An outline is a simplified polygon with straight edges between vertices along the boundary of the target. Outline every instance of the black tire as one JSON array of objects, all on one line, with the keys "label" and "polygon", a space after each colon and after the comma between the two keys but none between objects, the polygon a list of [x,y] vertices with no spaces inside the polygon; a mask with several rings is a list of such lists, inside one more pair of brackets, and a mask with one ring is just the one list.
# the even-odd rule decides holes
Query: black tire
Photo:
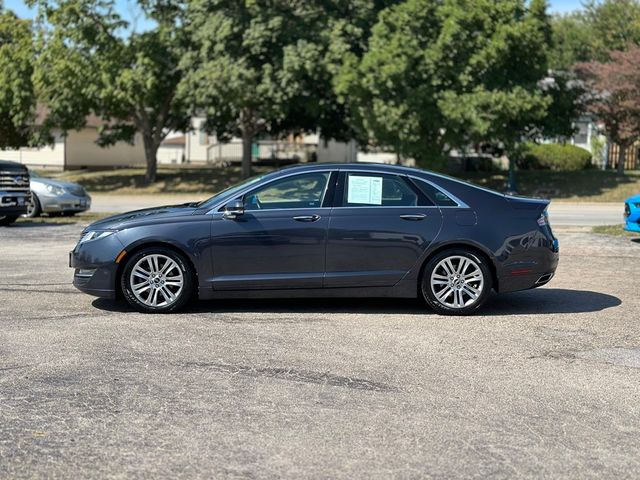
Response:
[{"label": "black tire", "polygon": [[[456,315],[460,316],[471,315],[481,308],[491,293],[493,282],[491,270],[484,257],[464,248],[456,248],[442,251],[431,258],[424,268],[420,284],[422,295],[429,306],[437,313],[443,315]],[[473,271],[480,272],[482,280],[475,280],[480,277],[476,275],[467,277],[457,278],[455,270],[447,279],[433,279],[437,282],[449,282],[444,285],[432,285],[432,276],[437,268],[436,275],[443,277],[447,274],[446,268],[440,263],[448,259],[454,267],[459,266],[462,258],[468,259],[467,270],[474,264]],[[471,296],[471,290],[479,291],[474,300]],[[458,308],[450,305],[458,300],[459,296]],[[436,293],[441,295],[441,300],[437,297]],[[452,299],[447,304],[448,298]]]},{"label": "black tire", "polygon": [[[169,313],[178,311],[184,307],[194,296],[196,288],[196,276],[191,265],[184,256],[169,248],[163,247],[150,247],[141,250],[128,257],[121,276],[120,283],[121,290],[124,297],[131,306],[139,312],[148,313]],[[138,294],[138,296],[134,293],[133,286],[131,281],[132,275],[132,271],[139,262],[144,259],[150,259],[156,255],[169,258],[175,262],[182,275],[182,288],[177,295],[175,300],[165,305],[153,306],[142,301],[138,297],[142,295],[143,299],[147,295]],[[135,286],[144,286],[147,284],[143,280]],[[162,295],[165,301],[168,300],[165,294],[160,292],[158,298]],[[174,269],[172,275],[177,275]],[[159,290],[165,287],[159,286]],[[170,293],[176,293],[173,289]],[[145,263],[147,269],[149,264]]]},{"label": "black tire", "polygon": [[11,215],[12,216],[4,216],[0,215],[0,226],[7,226],[15,222],[15,221],[20,217]]},{"label": "black tire", "polygon": [[35,218],[39,217],[42,212],[41,205],[37,196],[35,193],[31,192],[31,200],[30,211],[23,215],[23,217],[28,218]]}]

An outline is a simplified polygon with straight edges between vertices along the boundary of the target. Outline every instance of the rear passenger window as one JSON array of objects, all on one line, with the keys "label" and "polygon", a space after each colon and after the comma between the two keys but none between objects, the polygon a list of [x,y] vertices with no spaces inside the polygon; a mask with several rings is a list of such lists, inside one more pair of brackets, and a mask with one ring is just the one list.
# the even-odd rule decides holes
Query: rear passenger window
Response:
[{"label": "rear passenger window", "polygon": [[416,183],[422,192],[434,202],[437,206],[450,207],[456,207],[459,205],[446,194],[429,183],[424,181],[416,180],[415,184]]},{"label": "rear passenger window", "polygon": [[409,185],[405,179],[399,176],[393,175],[370,173],[347,173],[345,177],[344,194],[342,205],[346,207],[381,206],[395,206],[399,207],[418,206],[428,206],[432,205],[426,198]]}]

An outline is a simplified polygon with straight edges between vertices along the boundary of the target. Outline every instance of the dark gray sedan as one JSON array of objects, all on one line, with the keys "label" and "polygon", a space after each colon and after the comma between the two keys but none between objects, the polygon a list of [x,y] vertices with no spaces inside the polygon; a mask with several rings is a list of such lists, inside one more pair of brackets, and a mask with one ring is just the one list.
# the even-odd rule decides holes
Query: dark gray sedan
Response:
[{"label": "dark gray sedan", "polygon": [[406,167],[365,164],[313,165],[292,167],[251,179],[220,193],[203,202],[141,210],[104,219],[87,227],[70,257],[75,287],[88,294],[110,298],[122,295],[135,309],[146,312],[171,312],[185,306],[192,298],[345,297],[422,297],[437,313],[460,315],[474,313],[486,300],[492,291],[505,292],[538,287],[552,280],[558,261],[558,244],[548,224],[547,201],[508,196],[430,172]]}]

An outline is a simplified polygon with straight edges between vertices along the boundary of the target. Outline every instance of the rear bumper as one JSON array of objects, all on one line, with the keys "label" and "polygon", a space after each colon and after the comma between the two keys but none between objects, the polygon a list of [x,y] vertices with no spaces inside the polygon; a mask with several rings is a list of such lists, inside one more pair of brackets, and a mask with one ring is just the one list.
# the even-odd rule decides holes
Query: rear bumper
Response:
[{"label": "rear bumper", "polygon": [[557,240],[555,239],[548,241],[537,247],[528,249],[512,261],[505,265],[497,272],[498,280],[498,290],[500,293],[517,291],[540,287],[550,282],[554,276],[559,262],[559,252]]}]

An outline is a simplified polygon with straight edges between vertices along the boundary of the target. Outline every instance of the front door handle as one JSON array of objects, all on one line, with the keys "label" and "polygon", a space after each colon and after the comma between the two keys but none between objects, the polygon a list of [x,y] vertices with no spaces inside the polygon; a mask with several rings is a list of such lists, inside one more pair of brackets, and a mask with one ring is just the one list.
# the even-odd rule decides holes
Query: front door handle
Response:
[{"label": "front door handle", "polygon": [[292,218],[296,221],[303,222],[314,222],[322,218],[318,215],[306,215],[304,216],[296,216]]},{"label": "front door handle", "polygon": [[427,217],[423,214],[407,214],[405,215],[400,215],[400,218],[404,220],[411,221],[420,221]]}]

